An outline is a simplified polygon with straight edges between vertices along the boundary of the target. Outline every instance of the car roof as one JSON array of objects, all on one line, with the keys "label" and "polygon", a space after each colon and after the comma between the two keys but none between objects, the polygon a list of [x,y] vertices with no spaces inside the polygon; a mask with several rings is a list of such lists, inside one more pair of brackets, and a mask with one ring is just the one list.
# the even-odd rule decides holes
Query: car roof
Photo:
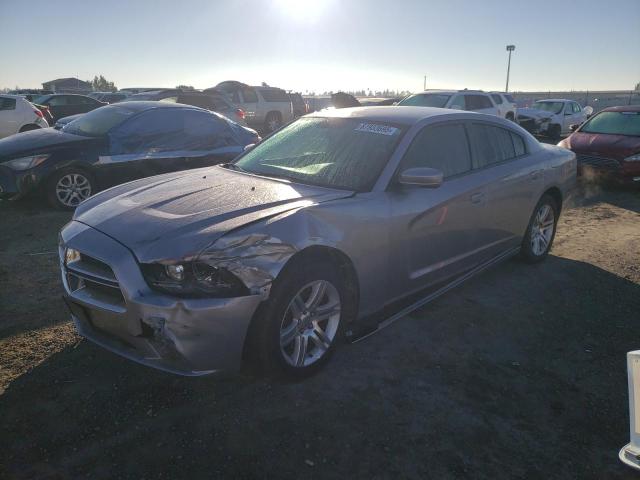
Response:
[{"label": "car roof", "polygon": [[0,97],[7,98],[21,99],[25,99],[24,96],[24,94],[20,95],[12,94],[8,94],[0,93]]},{"label": "car roof", "polygon": [[132,112],[139,112],[147,110],[165,108],[185,108],[203,110],[193,106],[170,102],[148,101],[123,101],[112,105],[108,105],[109,108],[118,108],[125,109]]},{"label": "car roof", "polygon": [[575,100],[556,98],[558,99],[545,99],[537,100],[536,103],[543,102],[575,102]]},{"label": "car roof", "polygon": [[640,105],[628,105],[624,106],[615,106],[606,108],[601,111],[604,111],[625,112],[640,112]]},{"label": "car roof", "polygon": [[477,113],[432,107],[408,106],[371,106],[369,107],[356,107],[318,111],[306,116],[312,117],[351,118],[382,122],[388,122],[406,125],[412,125],[417,123],[422,120],[430,117],[460,115],[467,117],[471,114],[474,115],[482,115]]}]

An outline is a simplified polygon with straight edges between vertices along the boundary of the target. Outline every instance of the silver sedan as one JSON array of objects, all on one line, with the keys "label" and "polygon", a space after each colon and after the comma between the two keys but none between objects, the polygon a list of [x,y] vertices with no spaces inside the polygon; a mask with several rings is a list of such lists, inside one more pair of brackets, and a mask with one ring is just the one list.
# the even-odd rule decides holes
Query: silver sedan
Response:
[{"label": "silver sedan", "polygon": [[308,375],[325,363],[341,339],[357,340],[377,330],[493,264],[519,253],[526,262],[539,262],[549,254],[561,208],[576,180],[575,154],[557,146],[543,145],[516,124],[493,116],[425,107],[368,107],[319,112],[301,118],[244,153],[230,164],[157,176],[114,187],[83,202],[60,234],[60,261],[67,303],[80,334],[104,347],[140,363],[187,376],[236,371],[246,357],[269,369],[295,376]]}]

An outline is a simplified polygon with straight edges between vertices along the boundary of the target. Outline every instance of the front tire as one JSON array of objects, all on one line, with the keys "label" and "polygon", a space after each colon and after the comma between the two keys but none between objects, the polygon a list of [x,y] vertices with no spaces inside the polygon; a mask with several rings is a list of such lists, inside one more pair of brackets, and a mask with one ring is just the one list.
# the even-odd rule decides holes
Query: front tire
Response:
[{"label": "front tire", "polygon": [[285,271],[272,287],[269,300],[252,332],[248,346],[257,354],[254,359],[259,362],[259,367],[269,373],[283,374],[288,377],[298,379],[307,377],[318,371],[329,359],[342,336],[345,314],[350,310],[348,297],[343,279],[332,265],[325,261],[310,259]]},{"label": "front tire", "polygon": [[282,118],[278,112],[270,112],[267,116],[265,120],[265,129],[267,133],[271,133],[279,129],[282,125]]},{"label": "front tire", "polygon": [[550,250],[555,236],[559,211],[559,207],[552,196],[545,194],[536,205],[521,245],[521,254],[524,260],[528,263],[537,263],[543,261],[547,256]]},{"label": "front tire", "polygon": [[556,141],[560,139],[561,135],[561,126],[557,124],[554,124],[549,126],[548,131],[548,137],[552,140]]},{"label": "front tire", "polygon": [[46,193],[49,204],[55,208],[63,210],[73,210],[83,201],[96,192],[94,176],[84,170],[76,168],[69,168],[54,173],[49,179],[47,183]]}]

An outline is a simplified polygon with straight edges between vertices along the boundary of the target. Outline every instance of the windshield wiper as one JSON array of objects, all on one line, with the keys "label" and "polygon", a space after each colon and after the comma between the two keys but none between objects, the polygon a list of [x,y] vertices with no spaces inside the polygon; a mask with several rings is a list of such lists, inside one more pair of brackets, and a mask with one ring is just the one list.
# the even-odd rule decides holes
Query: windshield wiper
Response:
[{"label": "windshield wiper", "polygon": [[227,169],[239,171],[249,173],[251,173],[234,163],[222,163],[224,164],[220,164],[220,166]]}]

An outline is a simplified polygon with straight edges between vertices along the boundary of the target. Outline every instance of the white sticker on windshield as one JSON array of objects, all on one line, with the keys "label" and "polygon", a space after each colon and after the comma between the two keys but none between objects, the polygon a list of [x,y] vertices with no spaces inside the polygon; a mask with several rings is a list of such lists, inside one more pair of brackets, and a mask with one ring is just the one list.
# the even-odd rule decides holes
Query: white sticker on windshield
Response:
[{"label": "white sticker on windshield", "polygon": [[355,130],[356,131],[374,133],[391,136],[398,132],[398,128],[393,127],[385,125],[376,124],[368,123],[360,123]]}]

